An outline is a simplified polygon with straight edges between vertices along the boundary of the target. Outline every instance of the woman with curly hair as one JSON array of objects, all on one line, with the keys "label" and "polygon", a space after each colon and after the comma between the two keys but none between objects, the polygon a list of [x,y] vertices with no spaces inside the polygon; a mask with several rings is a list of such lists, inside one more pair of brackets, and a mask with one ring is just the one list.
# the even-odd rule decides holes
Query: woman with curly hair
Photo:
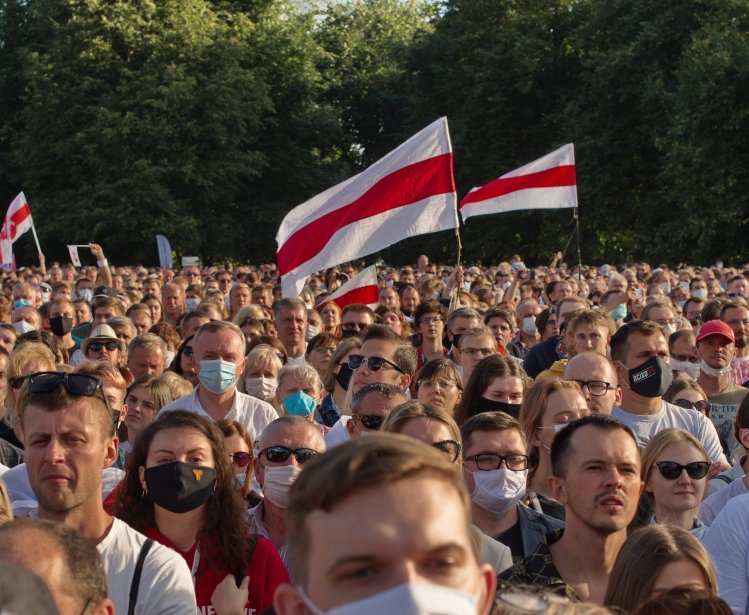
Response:
[{"label": "woman with curly hair", "polygon": [[117,516],[138,531],[181,554],[193,573],[198,612],[208,612],[212,607],[218,615],[240,612],[262,612],[271,606],[276,587],[290,578],[275,548],[270,541],[248,533],[243,519],[244,509],[240,494],[235,488],[235,474],[222,432],[212,421],[186,411],[175,410],[166,414],[146,428],[135,443],[127,464],[127,473],[116,503]]}]

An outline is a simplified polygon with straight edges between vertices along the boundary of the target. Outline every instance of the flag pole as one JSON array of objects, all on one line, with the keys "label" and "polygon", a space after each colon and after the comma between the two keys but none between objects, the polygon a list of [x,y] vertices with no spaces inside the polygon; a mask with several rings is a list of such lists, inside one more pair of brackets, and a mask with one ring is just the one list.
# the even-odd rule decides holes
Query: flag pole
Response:
[{"label": "flag pole", "polygon": [[577,245],[578,267],[579,265],[578,275],[578,279],[582,274],[581,249],[580,226],[578,213],[578,209],[576,206],[574,209],[574,218],[576,223]]}]

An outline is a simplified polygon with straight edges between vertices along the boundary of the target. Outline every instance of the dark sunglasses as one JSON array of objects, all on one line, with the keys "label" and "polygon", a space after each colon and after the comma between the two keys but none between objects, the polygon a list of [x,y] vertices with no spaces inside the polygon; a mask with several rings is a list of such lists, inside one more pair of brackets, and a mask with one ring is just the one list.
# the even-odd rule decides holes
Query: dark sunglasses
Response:
[{"label": "dark sunglasses", "polygon": [[107,351],[112,352],[119,348],[119,343],[114,341],[103,342],[95,341],[88,344],[88,349],[97,352],[101,351],[104,347]]},{"label": "dark sunglasses", "polygon": [[186,344],[183,348],[182,354],[185,356],[192,356],[194,351],[193,347]]},{"label": "dark sunglasses", "polygon": [[368,328],[369,324],[361,323],[348,322],[346,323],[342,323],[342,329],[351,331],[353,330],[362,331]]},{"label": "dark sunglasses", "polygon": [[84,374],[48,371],[50,372],[37,372],[28,376],[29,380],[28,390],[30,394],[44,394],[54,391],[58,386],[62,385],[70,394],[91,397],[95,397],[97,393],[102,387],[101,381],[96,377]]},{"label": "dark sunglasses", "polygon": [[672,461],[660,461],[655,464],[663,477],[669,480],[676,480],[685,469],[689,477],[693,479],[701,479],[705,477],[709,470],[709,463],[706,461],[700,461],[682,465]]},{"label": "dark sunglasses", "polygon": [[368,429],[376,431],[380,429],[385,419],[385,416],[373,415],[357,415],[357,417],[363,426]]},{"label": "dark sunglasses", "polygon": [[370,371],[375,372],[379,371],[387,364],[399,372],[405,374],[405,372],[396,364],[384,358],[375,356],[371,357],[364,357],[363,355],[353,354],[348,356],[348,365],[353,370],[357,369],[365,362],[367,363],[367,367]]},{"label": "dark sunglasses", "polygon": [[686,399],[678,399],[670,402],[680,407],[690,409],[694,409],[704,414],[708,414],[710,407],[710,403],[704,400],[698,400],[696,403]]},{"label": "dark sunglasses", "polygon": [[460,454],[462,448],[460,443],[454,440],[447,439],[449,440],[445,440],[432,443],[432,446],[436,448],[450,457],[452,462],[455,462],[458,458]]},{"label": "dark sunglasses", "polygon": [[283,446],[272,446],[260,451],[259,455],[265,455],[266,459],[272,463],[283,463],[287,461],[292,453],[297,461],[301,466],[314,456],[319,453],[312,449],[306,448],[290,449]]},{"label": "dark sunglasses", "polygon": [[8,379],[8,381],[10,386],[14,389],[20,389],[23,384],[28,377],[29,376],[19,376]]},{"label": "dark sunglasses", "polygon": [[237,452],[230,456],[234,464],[238,467],[242,468],[246,467],[249,463],[252,457],[249,452]]}]

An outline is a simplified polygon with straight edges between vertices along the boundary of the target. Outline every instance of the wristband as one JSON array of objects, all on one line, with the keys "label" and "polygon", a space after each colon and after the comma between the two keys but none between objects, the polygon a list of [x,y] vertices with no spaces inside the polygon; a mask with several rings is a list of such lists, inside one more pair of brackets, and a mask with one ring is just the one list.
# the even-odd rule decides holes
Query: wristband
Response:
[{"label": "wristband", "polygon": [[101,260],[97,260],[97,264],[99,268],[103,268],[108,266],[108,262],[106,258],[105,258]]}]

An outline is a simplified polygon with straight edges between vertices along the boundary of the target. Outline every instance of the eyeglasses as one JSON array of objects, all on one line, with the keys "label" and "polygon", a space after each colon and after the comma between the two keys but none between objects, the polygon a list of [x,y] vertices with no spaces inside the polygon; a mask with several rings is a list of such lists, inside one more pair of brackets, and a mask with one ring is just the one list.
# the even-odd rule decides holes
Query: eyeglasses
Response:
[{"label": "eyeglasses", "polygon": [[449,439],[432,443],[432,446],[436,448],[450,457],[453,463],[457,460],[460,454],[462,448],[460,443],[454,440]]},{"label": "eyeglasses", "polygon": [[119,348],[119,343],[114,341],[110,341],[104,342],[95,341],[88,344],[88,349],[96,352],[100,352],[103,348],[110,352],[112,352]]},{"label": "eyeglasses", "polygon": [[186,277],[195,277],[200,275],[199,273],[195,272],[185,272],[183,275]]},{"label": "eyeglasses", "polygon": [[384,358],[375,356],[367,357],[357,354],[353,354],[348,356],[348,365],[353,370],[358,369],[365,361],[369,370],[373,372],[379,372],[386,364],[390,366],[394,369],[403,374],[406,374],[398,365]]},{"label": "eyeglasses", "polygon": [[335,352],[336,348],[335,347],[323,346],[318,346],[314,348],[314,352],[315,351],[321,354],[331,354],[331,355]]},{"label": "eyeglasses", "polygon": [[249,463],[252,457],[249,452],[237,452],[233,454],[232,453],[231,458],[233,462],[237,467],[242,468],[246,467]]},{"label": "eyeglasses", "polygon": [[376,431],[380,429],[385,419],[385,416],[375,415],[357,415],[357,417],[363,426],[368,429]]},{"label": "eyeglasses", "polygon": [[422,380],[418,381],[418,389],[424,389],[425,391],[434,390],[438,388],[443,389],[457,388],[457,382],[443,379],[437,379],[433,380],[429,380]]},{"label": "eyeglasses", "polygon": [[685,399],[679,399],[674,401],[670,402],[680,407],[690,409],[694,409],[704,414],[709,414],[710,404],[707,400],[699,400],[695,402]]},{"label": "eyeglasses", "polygon": [[465,354],[469,356],[473,356],[479,354],[484,357],[492,355],[496,353],[496,348],[466,348],[460,350],[461,354]]},{"label": "eyeglasses", "polygon": [[438,317],[423,316],[419,321],[420,324],[429,324],[441,322],[443,321],[442,317],[436,316]]},{"label": "eyeglasses", "polygon": [[353,330],[362,331],[366,329],[369,325],[365,323],[347,322],[341,325],[344,330]]},{"label": "eyeglasses", "polygon": [[8,381],[10,386],[14,389],[20,389],[23,384],[28,377],[29,376],[19,376],[8,379]]},{"label": "eyeglasses", "polygon": [[283,446],[272,446],[260,451],[259,455],[264,455],[269,462],[274,463],[283,463],[287,461],[289,457],[293,454],[297,462],[302,465],[314,456],[319,452],[309,448],[290,449]]},{"label": "eyeglasses", "polygon": [[464,461],[471,461],[475,462],[478,469],[482,471],[490,471],[500,469],[503,462],[506,468],[513,471],[522,471],[527,469],[529,457],[526,455],[519,454],[499,455],[491,453],[484,453],[465,458]]},{"label": "eyeglasses", "polygon": [[709,470],[709,463],[705,461],[692,462],[686,465],[682,465],[672,461],[658,461],[655,465],[657,466],[662,476],[668,480],[674,480],[680,477],[680,476],[685,469],[689,477],[693,479],[701,479],[705,477]]},{"label": "eyeglasses", "polygon": [[610,390],[615,388],[609,382],[590,380],[592,381],[572,380],[579,385],[581,389],[587,388],[590,394],[594,396],[603,396]]}]

